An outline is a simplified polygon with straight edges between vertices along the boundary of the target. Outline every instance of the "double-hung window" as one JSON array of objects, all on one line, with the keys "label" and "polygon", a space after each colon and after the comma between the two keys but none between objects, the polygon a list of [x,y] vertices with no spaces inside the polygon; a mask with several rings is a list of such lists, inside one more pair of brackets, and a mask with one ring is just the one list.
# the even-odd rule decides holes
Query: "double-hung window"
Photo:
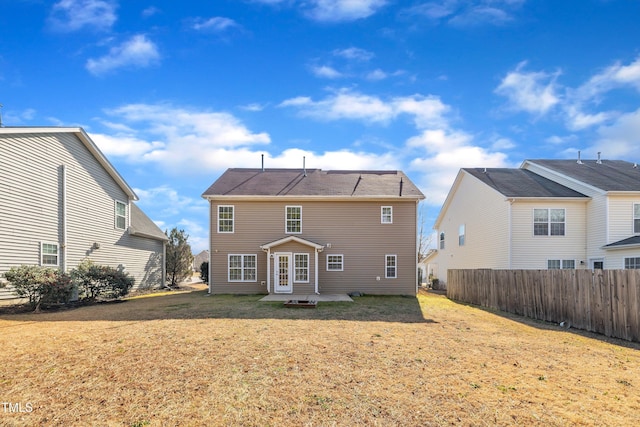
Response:
[{"label": "double-hung window", "polygon": [[534,236],[565,236],[565,209],[534,209],[534,222],[533,226],[534,230]]},{"label": "double-hung window", "polygon": [[636,234],[640,234],[640,203],[634,203],[633,206],[633,233]]},{"label": "double-hung window", "polygon": [[49,243],[41,242],[41,258],[40,260],[41,266],[59,266],[59,245],[56,243]]},{"label": "double-hung window", "polygon": [[309,282],[309,254],[303,253],[294,254],[294,282]]},{"label": "double-hung window", "polygon": [[218,205],[218,233],[234,233],[234,206],[230,205]]},{"label": "double-hung window", "polygon": [[547,261],[548,263],[548,269],[575,269],[575,260],[565,260],[555,259],[553,260],[551,259]]},{"label": "double-hung window", "polygon": [[331,255],[327,255],[326,262],[326,270],[329,271],[343,271],[344,268],[343,255],[339,254],[333,254]]},{"label": "double-hung window", "polygon": [[230,254],[228,257],[228,280],[231,282],[255,282],[257,279],[257,256],[254,254]]},{"label": "double-hung window", "polygon": [[385,255],[385,278],[397,278],[397,256],[395,255]]},{"label": "double-hung window", "polygon": [[381,223],[384,224],[392,224],[393,222],[393,211],[392,206],[382,206],[381,209]]},{"label": "double-hung window", "polygon": [[127,223],[127,204],[123,202],[115,200],[115,228],[118,229],[125,230]]},{"label": "double-hung window", "polygon": [[302,232],[302,206],[286,206],[285,211],[285,223],[286,233],[297,234]]},{"label": "double-hung window", "polygon": [[444,248],[445,250],[445,233],[443,232],[441,232],[439,236],[439,249],[443,250]]},{"label": "double-hung window", "polygon": [[640,257],[631,257],[627,258],[624,258],[624,268],[627,269],[640,269]]}]

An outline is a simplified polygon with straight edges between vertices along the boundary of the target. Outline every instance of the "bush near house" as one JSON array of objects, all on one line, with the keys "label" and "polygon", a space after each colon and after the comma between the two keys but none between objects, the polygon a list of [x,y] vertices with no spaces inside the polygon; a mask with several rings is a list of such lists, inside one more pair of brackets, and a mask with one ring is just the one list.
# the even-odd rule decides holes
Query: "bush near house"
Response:
[{"label": "bush near house", "polygon": [[37,312],[42,305],[66,304],[70,301],[75,289],[77,289],[79,299],[83,301],[95,301],[99,299],[116,299],[127,295],[134,283],[134,279],[124,272],[112,267],[93,264],[90,260],[86,260],[68,274],[57,269],[26,265],[12,268],[4,274],[7,281],[14,289],[19,297],[28,299],[29,306]]},{"label": "bush near house", "polygon": [[205,261],[201,263],[200,268],[200,278],[204,283],[208,284],[209,263],[210,262]]},{"label": "bush near house", "polygon": [[73,284],[70,276],[62,271],[50,268],[23,265],[18,267],[13,267],[3,275],[14,288],[17,294],[22,298],[27,298],[31,307],[37,311],[42,304],[49,304],[66,303],[70,300],[73,289]]},{"label": "bush near house", "polygon": [[87,259],[78,265],[78,267],[71,272],[71,276],[78,289],[78,294],[81,299],[93,301],[100,299],[115,299],[123,297],[128,294],[134,283],[134,279],[123,271],[109,266],[97,265]]}]

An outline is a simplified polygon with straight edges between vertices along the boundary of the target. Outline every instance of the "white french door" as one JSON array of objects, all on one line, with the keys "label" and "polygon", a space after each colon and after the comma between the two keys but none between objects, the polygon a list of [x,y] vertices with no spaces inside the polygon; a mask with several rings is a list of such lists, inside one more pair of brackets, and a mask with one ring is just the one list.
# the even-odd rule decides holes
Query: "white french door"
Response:
[{"label": "white french door", "polygon": [[274,253],[274,293],[292,293],[292,265],[291,260],[292,256],[291,253]]}]

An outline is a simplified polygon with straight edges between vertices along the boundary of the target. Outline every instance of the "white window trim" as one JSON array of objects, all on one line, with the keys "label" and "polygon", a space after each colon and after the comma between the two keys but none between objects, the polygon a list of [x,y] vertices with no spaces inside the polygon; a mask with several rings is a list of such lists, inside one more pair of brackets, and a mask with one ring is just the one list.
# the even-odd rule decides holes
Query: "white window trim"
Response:
[{"label": "white window trim", "polygon": [[[344,270],[344,255],[342,254],[327,254],[326,257],[326,271],[331,272],[345,271]],[[339,256],[341,260],[341,268],[339,269],[330,269],[329,266],[329,257],[331,256]]]},{"label": "white window trim", "polygon": [[[122,230],[126,230],[128,226],[129,210],[129,204],[120,200],[115,200],[114,203],[114,225],[115,229]],[[118,213],[118,204],[121,204],[125,206],[125,210],[124,219],[125,224],[124,228],[119,227],[118,224],[118,219],[120,216]]]},{"label": "white window trim", "polygon": [[636,235],[640,234],[640,230],[636,230],[635,227],[635,223],[636,219],[640,219],[640,217],[636,218],[635,211],[635,207],[638,205],[640,205],[640,203],[633,203],[632,206],[632,234]]},{"label": "white window trim", "polygon": [[[221,234],[233,234],[235,231],[235,209],[234,205],[218,205],[217,208],[217,232]],[[220,215],[220,208],[230,208],[228,207],[232,208],[232,212],[231,225],[232,230],[230,231],[220,231],[221,220]]]},{"label": "white window trim", "polygon": [[[308,253],[294,253],[293,256],[293,282],[296,283],[308,283],[310,282],[309,277],[310,270],[309,265],[310,261],[310,257]],[[298,268],[296,264],[296,256],[305,256],[306,258],[306,267],[304,268],[306,271],[306,275],[307,279],[305,280],[297,280],[296,277],[296,270],[298,270]]]},{"label": "white window trim", "polygon": [[[302,222],[303,215],[302,210],[302,206],[300,205],[286,205],[285,208],[285,219],[284,228],[285,234],[302,234],[303,225]],[[300,231],[288,231],[288,221],[289,221],[287,213],[289,208],[299,208],[300,212],[300,220],[299,218],[300,226]]]},{"label": "white window trim", "polygon": [[[232,254],[228,254],[227,265],[227,270],[228,282],[239,283],[253,283],[257,282],[258,277],[258,273],[257,254],[238,254],[234,253]],[[231,275],[230,273],[231,269],[230,264],[230,258],[233,256],[241,256],[241,265],[240,267],[242,279],[239,280],[235,279],[231,279]],[[247,280],[244,278],[245,268],[244,264],[245,262],[245,257],[253,257],[255,260],[255,279],[251,280]]]},{"label": "white window trim", "polygon": [[[40,243],[40,266],[45,267],[56,267],[60,266],[60,247],[59,243],[55,242],[43,241],[41,242]],[[51,245],[55,245],[56,247],[56,260],[57,260],[56,264],[45,264],[43,260],[44,255],[44,245],[46,244]],[[51,254],[45,254],[48,255],[53,255]]]},{"label": "white window trim", "polygon": [[466,224],[461,224],[458,229],[458,245],[460,246],[464,246],[466,242]]},{"label": "white window trim", "polygon": [[[398,271],[397,256],[396,254],[386,254],[385,257],[385,266],[384,264],[385,272],[385,278],[388,279],[397,279],[398,275]],[[395,259],[394,260],[394,276],[389,276],[388,273],[388,260],[391,258]]]},{"label": "white window trim", "polygon": [[[533,208],[532,225],[532,231],[533,237],[563,237],[567,236],[567,208]],[[564,210],[564,221],[561,223],[564,224],[564,234],[551,234],[551,225],[560,222],[551,222],[551,210]],[[535,234],[535,225],[538,223],[542,224],[542,222],[535,222],[535,210],[546,210],[548,218],[546,222],[547,226],[547,234]]]},{"label": "white window trim", "polygon": [[[393,206],[387,206],[381,206],[381,224],[393,224]],[[385,221],[385,216],[384,211],[387,207],[390,211],[389,218],[390,219],[389,221]]]},{"label": "white window trim", "polygon": [[[568,259],[554,258],[550,258],[548,259],[547,260],[547,269],[549,269],[549,261],[560,261],[560,270],[567,270],[565,269],[573,270],[577,269],[578,264],[575,259]],[[564,267],[564,263],[568,261],[573,261],[574,266],[572,267],[574,268],[566,268]]]}]

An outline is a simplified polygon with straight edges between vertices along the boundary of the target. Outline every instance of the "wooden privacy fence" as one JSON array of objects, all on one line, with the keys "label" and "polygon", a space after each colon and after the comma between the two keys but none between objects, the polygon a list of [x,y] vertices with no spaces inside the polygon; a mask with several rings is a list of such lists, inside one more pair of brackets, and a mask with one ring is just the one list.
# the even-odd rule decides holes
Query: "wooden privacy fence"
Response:
[{"label": "wooden privacy fence", "polygon": [[448,270],[447,279],[447,297],[453,300],[483,306],[540,320],[557,323],[566,322],[572,327],[630,341],[640,342],[640,270],[521,270],[501,270],[477,269],[475,270]]}]

